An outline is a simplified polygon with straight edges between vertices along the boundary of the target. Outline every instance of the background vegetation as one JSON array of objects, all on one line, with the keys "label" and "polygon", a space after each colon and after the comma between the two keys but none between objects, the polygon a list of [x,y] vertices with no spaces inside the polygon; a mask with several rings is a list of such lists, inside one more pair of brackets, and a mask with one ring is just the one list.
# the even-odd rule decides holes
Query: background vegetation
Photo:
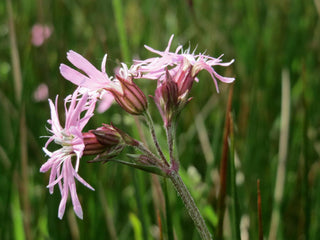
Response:
[{"label": "background vegetation", "polygon": [[[320,0],[308,1],[290,0],[282,1],[274,0],[264,1],[152,0],[130,0],[96,1],[74,0],[36,1],[8,0],[0,2],[0,183],[0,239],[160,239],[159,227],[162,226],[163,238],[167,239],[164,209],[164,200],[159,192],[162,179],[112,163],[104,164],[87,164],[85,158],[79,173],[97,190],[93,193],[78,183],[77,187],[84,212],[84,220],[76,219],[70,203],[62,221],[56,217],[61,194],[56,190],[52,197],[46,188],[49,175],[39,173],[39,168],[46,160],[41,148],[47,139],[39,137],[48,135],[46,121],[50,115],[47,101],[35,102],[33,94],[39,84],[44,83],[49,86],[49,96],[52,100],[58,93],[61,100],[76,88],[61,77],[58,67],[60,63],[67,63],[66,52],[72,49],[82,54],[99,68],[104,54],[108,53],[107,71],[111,75],[120,60],[130,64],[132,58],[144,58],[153,56],[144,49],[144,44],[160,49],[164,49],[171,34],[175,34],[173,48],[180,44],[216,57],[223,54],[225,62],[235,58],[235,63],[227,69],[217,68],[219,74],[237,77],[233,87],[232,113],[234,122],[234,135],[237,191],[240,217],[240,231],[242,239],[258,239],[257,178],[260,180],[263,233],[267,239],[272,228],[272,212],[279,214],[278,233],[276,239],[319,239],[320,231],[320,111],[319,103],[320,83],[319,51],[320,45]],[[217,94],[209,74],[201,73],[199,83],[195,83],[191,94],[194,98],[182,114],[178,125],[177,142],[181,165],[181,173],[206,220],[210,229],[214,234],[217,224],[217,192],[219,188],[219,173],[225,116],[229,86],[220,83],[220,94]],[[169,199],[174,231],[177,239],[200,239],[172,186],[168,183]],[[89,129],[111,121],[138,138],[137,122],[115,104],[105,114],[97,114],[90,122]],[[31,45],[31,27],[37,23],[47,24],[54,30],[51,36],[40,48]],[[225,239],[236,239],[233,230],[231,209],[233,198],[228,197],[224,231]],[[281,185],[280,177],[284,177],[284,188],[278,190],[284,196],[278,201],[273,200],[275,189]],[[155,107],[150,101],[157,125],[158,135],[164,135]],[[155,83],[143,83],[147,94],[153,94]],[[166,139],[159,137],[164,147]],[[141,121],[142,131],[147,130]]]}]

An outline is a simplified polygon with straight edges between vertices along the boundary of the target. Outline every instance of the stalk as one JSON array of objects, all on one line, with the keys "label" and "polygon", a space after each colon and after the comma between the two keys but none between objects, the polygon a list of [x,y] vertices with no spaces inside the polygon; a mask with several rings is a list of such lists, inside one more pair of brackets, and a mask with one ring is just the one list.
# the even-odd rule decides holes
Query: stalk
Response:
[{"label": "stalk", "polygon": [[173,228],[172,217],[169,200],[169,194],[167,190],[167,181],[165,177],[163,180],[163,189],[165,198],[166,218],[167,222],[166,220],[167,230],[168,240],[174,240]]},{"label": "stalk", "polygon": [[27,240],[32,239],[31,218],[31,209],[28,192],[28,160],[27,137],[27,133],[25,107],[25,103],[22,102],[23,85],[19,53],[18,47],[16,39],[16,34],[14,22],[14,15],[12,7],[12,0],[7,0],[6,4],[8,16],[9,28],[9,35],[11,55],[11,60],[13,68],[13,77],[15,93],[16,101],[19,108],[20,115],[19,116],[19,138],[20,138],[18,150],[20,151],[21,169],[21,190],[20,195],[22,202],[23,216],[25,235]]},{"label": "stalk", "polygon": [[165,126],[167,141],[169,152],[170,161],[171,165],[171,169],[177,171],[179,168],[180,163],[179,162],[179,158],[176,156],[179,155],[175,152],[176,150],[175,146],[176,128],[176,119],[169,124],[166,126]]},{"label": "stalk", "polygon": [[196,205],[191,195],[183,181],[178,173],[174,171],[171,171],[168,175],[168,176],[172,182],[175,188],[182,200],[186,208],[196,227],[200,235],[203,240],[212,240],[212,237],[199,210]]},{"label": "stalk", "polygon": [[263,240],[263,232],[262,221],[262,217],[261,200],[260,183],[260,179],[258,179],[257,182],[257,201],[258,215],[258,219],[259,235],[259,240]]},{"label": "stalk", "polygon": [[133,170],[135,169],[131,169],[132,174],[133,178],[133,184],[135,188],[135,196],[137,204],[138,210],[139,218],[141,222],[142,228],[142,232],[143,240],[148,240],[148,228],[146,211],[145,206],[145,202],[143,198],[143,195],[142,188],[144,188],[144,181],[140,178],[144,177],[141,174],[141,172],[137,172]]},{"label": "stalk", "polygon": [[123,9],[122,5],[121,0],[113,0],[112,2],[115,19],[117,27],[118,35],[120,43],[121,52],[124,60],[127,63],[129,63],[130,59],[130,53],[128,45],[127,36],[125,28],[125,26],[123,14]]},{"label": "stalk", "polygon": [[166,132],[167,140],[169,151],[170,160],[171,164],[173,163],[174,159],[173,147],[174,147],[173,141],[174,137],[174,131],[173,133],[174,128],[172,128],[171,123],[169,125],[165,127]]},{"label": "stalk", "polygon": [[234,140],[233,123],[233,119],[231,113],[229,114],[230,124],[230,139],[229,143],[230,153],[230,173],[231,193],[232,202],[231,206],[231,210],[233,217],[232,227],[233,231],[233,239],[241,240],[240,231],[239,209],[239,206],[237,192],[235,176],[236,176],[235,164],[234,149]]},{"label": "stalk", "polygon": [[303,110],[303,118],[302,122],[303,126],[302,131],[303,131],[302,136],[303,136],[302,147],[302,153],[304,166],[303,177],[303,197],[304,195],[303,203],[304,207],[303,205],[305,219],[304,228],[305,236],[305,240],[309,240],[310,217],[311,213],[310,208],[311,204],[309,185],[308,175],[310,170],[310,164],[309,160],[308,151],[309,142],[307,134],[308,128],[308,120],[309,122],[308,115],[308,104],[306,96],[306,90],[307,84],[305,75],[304,73],[303,82],[303,90],[302,96]]},{"label": "stalk", "polygon": [[218,240],[222,240],[223,238],[223,226],[225,210],[225,202],[227,187],[227,181],[228,159],[228,139],[230,131],[230,115],[232,103],[233,90],[233,86],[232,84],[229,92],[228,101],[226,109],[226,116],[224,129],[223,144],[221,159],[220,164],[220,188],[218,202],[218,217],[219,219],[217,229],[217,238]]},{"label": "stalk", "polygon": [[158,141],[156,136],[152,119],[149,112],[147,110],[144,115],[145,118],[147,123],[150,130],[151,135],[157,151],[162,161],[167,165],[167,161],[160,147],[160,145]]},{"label": "stalk", "polygon": [[281,125],[280,129],[279,150],[279,157],[277,171],[275,187],[274,194],[274,203],[271,218],[271,222],[268,239],[273,240],[278,239],[278,232],[281,219],[280,218],[280,213],[281,215],[280,209],[283,197],[285,185],[286,169],[287,156],[288,148],[289,130],[290,116],[290,81],[289,74],[288,70],[283,70],[282,75],[282,88],[281,111]]}]

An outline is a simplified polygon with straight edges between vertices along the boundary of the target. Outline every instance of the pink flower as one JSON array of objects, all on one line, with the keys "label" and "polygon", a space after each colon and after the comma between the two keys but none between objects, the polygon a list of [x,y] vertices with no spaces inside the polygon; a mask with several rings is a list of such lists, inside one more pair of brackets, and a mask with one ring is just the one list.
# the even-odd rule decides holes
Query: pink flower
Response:
[{"label": "pink flower", "polygon": [[[217,81],[218,78],[221,82],[230,83],[235,80],[234,78],[224,77],[220,75],[214,70],[213,66],[219,65],[220,66],[229,66],[235,61],[233,60],[224,64],[221,59],[222,55],[218,58],[214,58],[203,54],[195,54],[194,52],[190,53],[190,49],[185,50],[187,51],[182,51],[182,45],[178,46],[175,52],[169,52],[174,34],[169,40],[167,48],[163,52],[154,49],[148,46],[145,46],[148,50],[159,55],[161,57],[155,57],[144,60],[136,60],[135,63],[143,78],[152,79],[161,81],[165,79],[166,68],[170,69],[169,72],[171,76],[175,76],[180,69],[185,71],[191,66],[191,76],[193,80],[198,81],[197,74],[202,70],[208,71],[212,78],[215,84],[217,91],[219,91]],[[185,84],[185,81],[177,84],[180,85]],[[182,86],[178,86],[180,90]],[[191,86],[193,84],[187,83]]]},{"label": "pink flower", "polygon": [[48,26],[47,25],[35,24],[32,28],[31,32],[32,36],[31,41],[34,46],[38,46],[37,47],[42,45],[46,39],[47,39],[51,36],[52,32],[51,28]]},{"label": "pink flower", "polygon": [[48,97],[49,89],[48,91],[48,86],[46,84],[42,83],[43,84],[40,84],[34,92],[33,96],[35,101],[39,102],[42,101],[46,100]]},{"label": "pink flower", "polygon": [[111,77],[108,76],[105,69],[105,66],[107,58],[107,54],[104,56],[101,67],[101,71],[95,68],[89,61],[79,54],[71,50],[67,54],[68,60],[77,68],[81,71],[85,73],[85,74],[82,73],[64,64],[60,64],[60,72],[64,78],[77,85],[83,88],[93,91],[97,91],[97,92],[101,91],[111,84],[112,85]]},{"label": "pink flower", "polygon": [[112,94],[106,92],[106,88],[110,87],[115,88],[119,87],[112,80],[112,78],[107,75],[105,67],[107,58],[107,53],[104,57],[101,66],[101,71],[95,68],[89,61],[79,54],[71,50],[67,53],[67,57],[70,62],[83,73],[80,72],[64,64],[60,64],[60,72],[64,78],[77,85],[81,87],[79,91],[83,93],[87,92],[91,95],[103,100],[100,104],[98,110],[100,112],[104,112],[110,107],[112,102],[114,98]]},{"label": "pink flower", "polygon": [[[87,182],[78,175],[78,171],[81,157],[82,157],[85,146],[82,133],[83,129],[89,120],[93,115],[95,104],[95,99],[88,98],[88,94],[81,95],[80,97],[77,89],[73,95],[68,96],[65,100],[65,126],[62,127],[59,120],[57,106],[58,96],[56,97],[55,104],[49,99],[49,103],[51,111],[51,118],[47,122],[52,126],[49,130],[52,134],[47,141],[43,150],[49,157],[48,161],[43,164],[40,169],[40,172],[46,172],[51,170],[48,187],[51,195],[56,184],[58,184],[61,194],[61,199],[59,207],[58,216],[61,220],[64,214],[66,203],[70,192],[74,210],[77,216],[82,219],[83,215],[82,209],[77,194],[76,189],[75,178],[89,189],[94,190]],[[53,141],[62,147],[52,152],[48,149],[48,145]],[[76,157],[75,168],[72,163],[72,157]]]},{"label": "pink flower", "polygon": [[100,99],[106,90],[109,93],[104,97],[108,97],[104,101],[104,103],[99,110],[101,112],[111,105],[113,97],[121,107],[131,114],[140,115],[147,107],[147,101],[144,94],[132,80],[132,78],[137,76],[137,72],[135,67],[128,69],[127,65],[123,64],[114,80],[108,76],[105,70],[107,55],[105,55],[102,62],[101,71],[97,70],[91,63],[79,54],[73,51],[68,51],[67,57],[74,66],[83,71],[86,75],[75,70],[64,64],[60,64],[60,71],[64,78],[81,87],[81,91],[86,91]]}]

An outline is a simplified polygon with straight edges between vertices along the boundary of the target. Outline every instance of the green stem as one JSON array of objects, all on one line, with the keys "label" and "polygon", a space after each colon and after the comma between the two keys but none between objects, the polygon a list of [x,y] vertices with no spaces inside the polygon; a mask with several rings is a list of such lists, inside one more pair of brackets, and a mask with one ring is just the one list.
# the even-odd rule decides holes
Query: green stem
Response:
[{"label": "green stem", "polygon": [[172,164],[174,164],[174,161],[179,165],[178,159],[175,159],[174,156],[174,147],[175,131],[175,127],[171,123],[167,126],[165,126],[166,134],[167,138],[167,142],[169,150],[170,162]]},{"label": "green stem", "polygon": [[133,178],[133,183],[135,187],[135,196],[137,204],[138,210],[139,218],[141,222],[142,227],[143,239],[146,240],[148,239],[148,235],[147,230],[148,229],[146,220],[147,218],[145,206],[146,206],[143,200],[142,196],[143,196],[142,192],[142,188],[144,188],[144,180],[142,180],[143,176],[139,173],[141,172],[137,172],[132,169],[131,170]]},{"label": "green stem", "polygon": [[232,202],[231,209],[233,217],[233,239],[241,240],[240,233],[240,229],[239,210],[239,206],[237,192],[235,176],[236,176],[235,166],[234,147],[234,140],[233,123],[233,119],[231,114],[231,112],[229,116],[230,122],[230,140],[229,144],[230,156],[230,163],[231,191]]},{"label": "green stem", "polygon": [[257,182],[257,200],[258,216],[258,224],[259,236],[259,240],[263,240],[263,235],[262,218],[261,201],[260,183],[260,179],[258,179]]},{"label": "green stem", "polygon": [[113,9],[115,17],[120,45],[122,56],[125,62],[128,63],[129,63],[130,59],[130,53],[128,45],[127,37],[125,27],[123,14],[123,10],[121,2],[121,0],[114,0],[112,1],[113,7]]},{"label": "green stem", "polygon": [[308,105],[307,101],[306,94],[307,81],[305,76],[305,72],[304,71],[303,78],[302,100],[303,106],[303,118],[302,122],[303,126],[302,131],[303,131],[302,136],[303,136],[302,147],[302,153],[304,165],[303,178],[303,192],[304,200],[303,205],[304,203],[305,224],[304,223],[305,240],[309,240],[310,215],[310,198],[309,183],[308,179],[309,175],[310,167],[308,152],[309,140],[307,135],[308,129]]},{"label": "green stem", "polygon": [[173,229],[172,217],[171,212],[169,200],[169,196],[167,188],[167,181],[165,177],[163,180],[163,187],[165,199],[166,218],[167,231],[168,239],[169,240],[174,240]]},{"label": "green stem", "polygon": [[192,197],[186,186],[178,173],[174,171],[169,172],[169,177],[178,193],[182,200],[190,216],[194,222],[195,225],[200,235],[203,240],[212,240],[212,238],[203,218]]},{"label": "green stem", "polygon": [[152,119],[149,112],[147,110],[144,115],[144,116],[149,127],[152,138],[158,153],[161,159],[165,165],[168,165],[167,161],[160,147],[160,145],[158,141],[156,136]]},{"label": "green stem", "polygon": [[287,167],[287,161],[288,149],[290,125],[290,101],[291,97],[290,92],[290,79],[288,70],[283,70],[282,75],[282,84],[281,107],[281,123],[280,127],[279,150],[279,156],[277,169],[275,186],[274,195],[274,205],[271,215],[271,221],[268,240],[272,240],[280,238],[278,232],[281,222],[281,207],[283,199],[284,192],[286,187],[285,183]]},{"label": "green stem", "polygon": [[229,92],[228,101],[226,109],[226,116],[225,121],[222,151],[220,165],[220,188],[218,202],[218,219],[217,234],[217,238],[218,240],[222,240],[223,238],[223,227],[225,211],[226,206],[225,205],[225,201],[227,189],[227,172],[229,167],[228,166],[228,138],[230,130],[230,115],[232,103],[233,88],[232,84]]}]

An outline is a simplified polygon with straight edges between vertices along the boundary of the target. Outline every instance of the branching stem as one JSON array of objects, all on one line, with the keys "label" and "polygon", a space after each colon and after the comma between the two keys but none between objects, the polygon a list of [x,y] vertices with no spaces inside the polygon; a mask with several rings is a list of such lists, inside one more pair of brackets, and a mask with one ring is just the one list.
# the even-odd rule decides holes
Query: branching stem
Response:
[{"label": "branching stem", "polygon": [[146,111],[144,115],[144,116],[149,127],[152,138],[158,153],[162,161],[167,165],[168,165],[168,163],[160,147],[160,145],[158,141],[156,136],[152,119],[150,115],[149,111]]}]

